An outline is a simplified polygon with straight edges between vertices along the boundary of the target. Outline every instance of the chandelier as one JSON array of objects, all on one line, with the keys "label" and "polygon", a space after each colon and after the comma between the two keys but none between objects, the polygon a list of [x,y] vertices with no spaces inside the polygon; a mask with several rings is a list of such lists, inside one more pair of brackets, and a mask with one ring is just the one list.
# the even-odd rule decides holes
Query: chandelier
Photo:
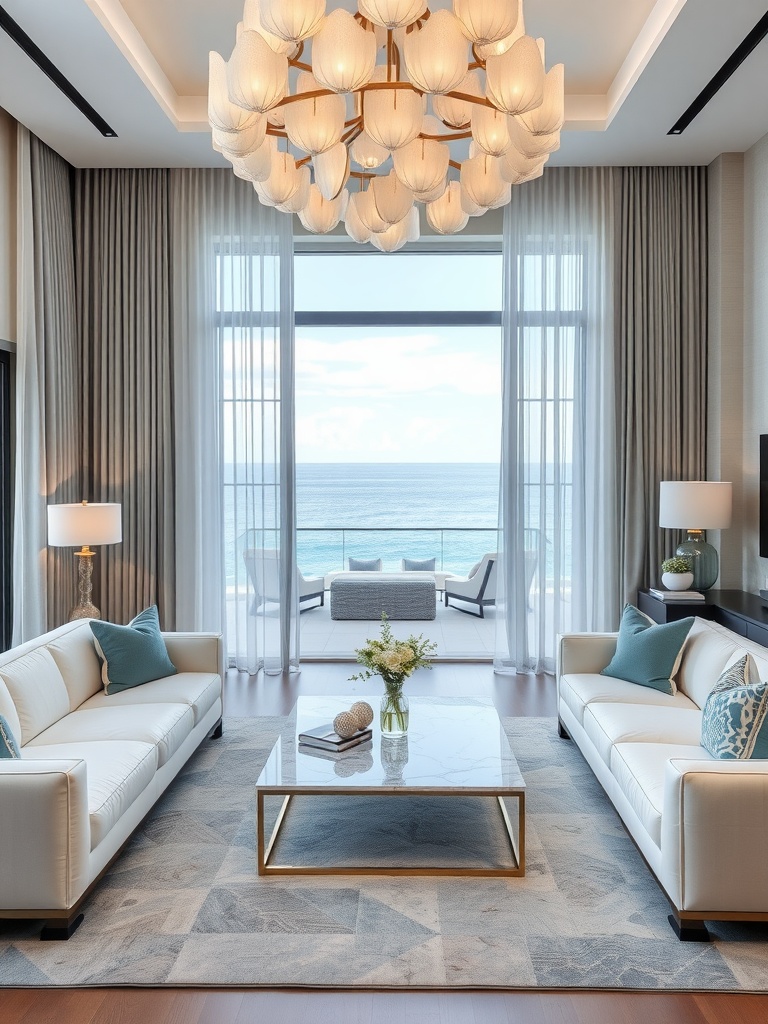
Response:
[{"label": "chandelier", "polygon": [[307,231],[326,234],[343,221],[350,238],[389,253],[420,237],[419,205],[423,204],[430,227],[442,235],[461,231],[472,217],[509,203],[513,186],[540,176],[550,153],[558,149],[564,117],[563,64],[545,72],[544,41],[525,35],[522,0],[453,0],[453,11],[425,7],[424,0],[359,0],[355,15],[339,8],[325,15],[325,0],[247,0],[229,61],[212,51],[209,60],[209,116],[214,147],[232,164],[235,175],[251,182],[262,204],[298,215]]}]

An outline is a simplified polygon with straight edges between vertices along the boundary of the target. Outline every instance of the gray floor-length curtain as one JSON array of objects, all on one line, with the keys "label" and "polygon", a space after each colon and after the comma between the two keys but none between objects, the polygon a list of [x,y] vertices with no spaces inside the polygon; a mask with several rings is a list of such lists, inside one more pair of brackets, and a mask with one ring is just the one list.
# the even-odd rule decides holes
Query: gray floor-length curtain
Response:
[{"label": "gray floor-length curtain", "polygon": [[503,411],[499,546],[498,550],[496,671],[548,671],[554,667],[556,634],[572,630],[604,630],[616,624],[619,579],[612,569],[618,562],[614,353],[611,266],[613,215],[611,171],[604,168],[560,168],[547,170],[543,177],[514,190],[504,218]]},{"label": "gray floor-length curtain", "polygon": [[122,503],[123,544],[99,548],[94,569],[94,596],[104,618],[126,622],[148,604],[157,603],[163,629],[175,628],[175,520],[173,370],[170,305],[171,287],[171,258],[169,208],[169,171],[152,169],[113,170],[77,170],[75,202],[77,289],[83,377],[83,450],[85,498]]},{"label": "gray floor-length curtain", "polygon": [[15,497],[13,556],[14,586],[13,644],[17,644],[64,622],[75,600],[75,559],[70,549],[47,548],[46,505],[81,500],[80,456],[82,445],[82,421],[78,341],[76,326],[70,165],[19,125],[17,183],[18,350],[17,355]]},{"label": "gray floor-length curtain", "polygon": [[251,186],[223,170],[204,169],[171,171],[174,251],[174,337],[176,397],[176,519],[177,621],[185,628],[210,628],[223,620],[228,658],[240,670],[278,674],[298,667],[299,641],[295,540],[293,326],[293,246],[291,217],[261,205]]},{"label": "gray floor-length curtain", "polygon": [[705,479],[706,461],[707,247],[707,168],[693,167],[637,167],[614,169],[617,202],[616,281],[616,340],[619,357],[618,400],[620,473],[621,579],[624,600],[635,601],[638,586],[652,585],[659,580],[659,566],[681,537],[658,529],[659,481]]}]

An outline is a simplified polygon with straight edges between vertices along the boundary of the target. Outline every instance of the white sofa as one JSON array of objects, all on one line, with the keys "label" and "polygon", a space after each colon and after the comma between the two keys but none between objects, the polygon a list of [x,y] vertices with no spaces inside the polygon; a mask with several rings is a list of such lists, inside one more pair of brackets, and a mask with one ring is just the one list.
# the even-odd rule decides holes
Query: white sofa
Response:
[{"label": "white sofa", "polygon": [[617,634],[572,634],[559,637],[557,677],[559,733],[575,740],[673,906],[670,921],[681,939],[707,940],[706,920],[768,920],[768,760],[715,760],[700,744],[702,706],[723,670],[748,652],[752,655],[763,680],[768,679],[768,650],[716,624],[697,618],[687,639],[676,681],[678,692],[673,695],[599,674],[614,654]]},{"label": "white sofa", "polygon": [[110,696],[105,695],[89,621],[79,621],[61,627],[0,656],[0,713],[7,719],[21,749],[21,759],[0,759],[0,918],[47,919],[42,938],[68,938],[83,918],[79,910],[89,891],[203,739],[210,734],[221,736],[223,655],[221,639],[217,634],[164,634],[166,646],[178,673]]}]

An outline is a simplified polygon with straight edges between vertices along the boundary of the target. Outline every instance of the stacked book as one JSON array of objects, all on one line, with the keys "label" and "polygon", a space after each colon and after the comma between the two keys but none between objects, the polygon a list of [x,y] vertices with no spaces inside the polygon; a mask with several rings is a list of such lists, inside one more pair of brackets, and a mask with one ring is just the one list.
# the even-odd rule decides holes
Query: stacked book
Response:
[{"label": "stacked book", "polygon": [[679,591],[672,591],[661,589],[650,588],[649,593],[657,599],[666,602],[685,602],[689,603],[705,601],[705,595],[700,592],[691,590]]},{"label": "stacked book", "polygon": [[373,731],[369,728],[359,730],[352,736],[344,739],[335,732],[332,725],[328,724],[300,733],[298,737],[300,752],[305,747],[333,752],[345,751],[371,739]]}]

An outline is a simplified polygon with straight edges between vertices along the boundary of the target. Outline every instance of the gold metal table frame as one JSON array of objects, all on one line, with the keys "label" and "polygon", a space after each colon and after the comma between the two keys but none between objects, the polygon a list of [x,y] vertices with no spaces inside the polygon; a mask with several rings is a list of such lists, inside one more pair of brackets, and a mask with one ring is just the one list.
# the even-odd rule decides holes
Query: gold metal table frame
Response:
[{"label": "gold metal table frame", "polygon": [[[442,788],[365,789],[344,787],[304,787],[256,786],[256,801],[257,867],[259,875],[281,874],[354,875],[462,876],[469,877],[522,877],[525,873],[525,788],[498,789]],[[390,797],[409,796],[462,797],[467,796],[492,798],[497,801],[510,846],[513,862],[512,868],[486,868],[382,866],[306,866],[269,863],[292,796],[337,796],[341,795]],[[283,802],[268,842],[265,837],[264,826],[265,799],[269,796],[284,796]],[[517,839],[504,802],[505,799],[517,799]]]}]

